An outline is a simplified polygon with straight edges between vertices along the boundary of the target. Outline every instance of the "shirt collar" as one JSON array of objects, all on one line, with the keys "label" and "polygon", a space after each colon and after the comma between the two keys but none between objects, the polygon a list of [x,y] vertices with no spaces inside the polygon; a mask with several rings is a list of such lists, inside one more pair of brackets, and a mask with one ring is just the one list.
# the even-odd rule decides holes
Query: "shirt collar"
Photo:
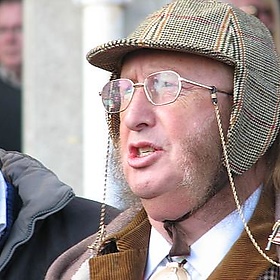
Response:
[{"label": "shirt collar", "polygon": [[[244,228],[243,222],[241,220],[238,211],[236,209],[196,241],[191,247],[191,254],[187,259],[185,267],[192,277],[192,279],[206,279],[212,272],[224,257],[241,234]],[[152,226],[148,252],[148,256],[146,270],[144,279],[148,279],[157,269],[165,265],[167,261],[166,258],[170,250],[171,246],[160,233],[158,233]],[[242,208],[245,221],[249,221],[256,207],[260,197],[261,191],[261,187],[259,187],[245,202]],[[209,252],[211,252],[211,258],[209,258]]]}]

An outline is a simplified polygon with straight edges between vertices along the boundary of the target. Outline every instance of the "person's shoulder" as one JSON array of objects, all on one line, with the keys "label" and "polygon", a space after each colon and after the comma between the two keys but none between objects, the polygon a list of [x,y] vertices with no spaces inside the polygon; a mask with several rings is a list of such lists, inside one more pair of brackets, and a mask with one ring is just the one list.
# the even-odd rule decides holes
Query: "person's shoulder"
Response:
[{"label": "person's shoulder", "polygon": [[[68,204],[65,208],[64,211],[71,212],[71,215],[75,216],[78,218],[80,216],[84,217],[85,216],[90,219],[94,219],[98,218],[99,219],[101,211],[102,205],[102,203],[97,201],[77,196],[75,196]],[[106,222],[110,222],[112,220],[122,212],[122,211],[112,206],[106,204],[105,208],[106,214]]]}]

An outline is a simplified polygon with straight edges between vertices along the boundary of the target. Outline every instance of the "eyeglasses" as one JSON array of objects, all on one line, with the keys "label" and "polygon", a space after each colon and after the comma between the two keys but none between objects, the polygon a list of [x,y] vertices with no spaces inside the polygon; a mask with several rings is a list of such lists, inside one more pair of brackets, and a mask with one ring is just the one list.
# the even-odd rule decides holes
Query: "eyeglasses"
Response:
[{"label": "eyeglasses", "polygon": [[110,81],[105,85],[100,93],[105,110],[109,113],[118,113],[126,110],[129,105],[131,101],[136,88],[143,87],[145,94],[147,98],[150,103],[156,106],[160,106],[169,104],[175,102],[180,94],[182,88],[188,91],[188,87],[183,86],[182,83],[183,82],[189,85],[197,86],[211,91],[212,92],[220,92],[228,95],[232,95],[232,93],[228,93],[224,91],[218,90],[213,86],[209,86],[205,85],[186,79],[182,78],[179,74],[175,72],[170,70],[156,72],[151,74],[145,79],[143,83],[134,83],[129,79],[125,79],[123,78]]}]

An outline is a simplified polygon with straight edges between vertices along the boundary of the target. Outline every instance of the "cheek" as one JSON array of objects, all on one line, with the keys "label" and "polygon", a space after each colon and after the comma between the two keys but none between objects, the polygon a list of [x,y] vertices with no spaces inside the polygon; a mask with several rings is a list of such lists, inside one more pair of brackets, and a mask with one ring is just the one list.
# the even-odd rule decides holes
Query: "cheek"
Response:
[{"label": "cheek", "polygon": [[203,103],[195,104],[195,101],[192,107],[181,102],[182,106],[178,107],[170,116],[171,116],[169,120],[171,125],[170,126],[172,133],[181,139],[185,139],[186,135],[190,135],[198,133],[202,129],[209,120],[213,121],[215,117],[214,107],[210,106],[205,106]]},{"label": "cheek", "polygon": [[124,126],[122,121],[120,118],[119,133],[120,137],[120,141],[124,142],[123,141],[128,137],[129,130],[125,125]]},{"label": "cheek", "polygon": [[125,153],[129,136],[130,131],[124,124],[123,126],[121,121],[119,129],[119,133],[120,137],[119,136],[118,146],[120,150],[121,154],[121,157],[125,157],[124,153]]}]

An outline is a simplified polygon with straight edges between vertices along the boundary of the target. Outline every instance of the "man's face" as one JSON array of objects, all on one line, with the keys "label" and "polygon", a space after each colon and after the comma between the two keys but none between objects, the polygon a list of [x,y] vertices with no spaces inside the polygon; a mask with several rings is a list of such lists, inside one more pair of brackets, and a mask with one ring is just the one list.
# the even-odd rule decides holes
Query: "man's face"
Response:
[{"label": "man's face", "polygon": [[21,66],[22,60],[22,30],[21,32],[22,26],[22,7],[21,3],[4,3],[0,5],[0,64],[3,64],[8,70],[17,72]]},{"label": "man's face", "polygon": [[[132,100],[127,109],[120,114],[120,159],[125,177],[133,193],[140,197],[144,206],[150,217],[156,220],[175,219],[193,209],[203,202],[211,190],[225,184],[224,176],[221,175],[221,147],[214,107],[211,101],[209,90],[195,86],[189,86],[183,82],[180,95],[174,103],[161,106],[154,106],[147,100],[142,87],[136,89]],[[194,55],[182,54],[174,52],[150,51],[141,51],[132,54],[125,60],[121,73],[121,77],[130,79],[135,83],[142,83],[149,74],[164,70],[172,70],[178,73],[181,77],[210,86],[214,86],[223,91],[231,92],[233,83],[233,73],[231,68],[219,62],[209,59]],[[224,131],[228,128],[231,103],[231,97],[222,93],[218,93],[219,106],[222,116]]]}]

